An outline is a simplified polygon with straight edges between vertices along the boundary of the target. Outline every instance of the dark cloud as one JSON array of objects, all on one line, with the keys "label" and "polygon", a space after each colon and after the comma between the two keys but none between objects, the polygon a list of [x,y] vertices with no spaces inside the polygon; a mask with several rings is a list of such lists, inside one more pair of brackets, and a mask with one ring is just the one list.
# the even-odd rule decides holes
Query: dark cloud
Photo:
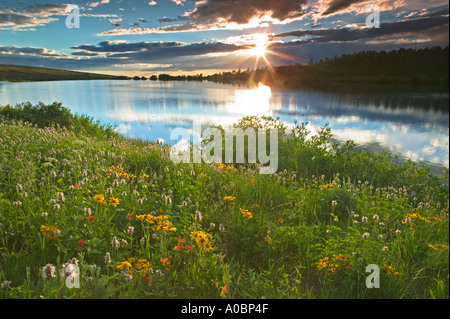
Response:
[{"label": "dark cloud", "polygon": [[179,42],[150,42],[128,43],[109,41],[105,41],[95,45],[80,45],[71,49],[87,52],[98,53],[107,53],[112,58],[126,58],[135,62],[145,62],[149,61],[156,62],[160,60],[165,60],[171,58],[191,56],[199,56],[214,53],[227,53],[236,51],[242,49],[248,49],[248,46],[241,46],[219,42],[205,42],[188,44]]},{"label": "dark cloud", "polygon": [[65,55],[60,54],[56,52],[53,50],[49,50],[44,48],[28,47],[6,46],[0,46],[0,53],[15,55],[33,55],[45,57],[64,57]]},{"label": "dark cloud", "polygon": [[[303,30],[299,30],[275,35],[274,38],[295,37],[309,37],[308,42],[341,42],[354,41],[362,39],[376,39],[382,37],[400,35],[417,35],[433,28],[444,26],[441,31],[446,32],[448,39],[449,12],[449,8],[436,10],[425,15],[413,19],[409,19],[388,23],[382,23],[381,28],[349,28],[327,29]],[[431,33],[427,35],[433,36]]]},{"label": "dark cloud", "polygon": [[326,3],[326,8],[322,14],[324,16],[332,14],[338,12],[351,6],[355,4],[359,4],[363,2],[367,2],[367,0],[331,0]]}]

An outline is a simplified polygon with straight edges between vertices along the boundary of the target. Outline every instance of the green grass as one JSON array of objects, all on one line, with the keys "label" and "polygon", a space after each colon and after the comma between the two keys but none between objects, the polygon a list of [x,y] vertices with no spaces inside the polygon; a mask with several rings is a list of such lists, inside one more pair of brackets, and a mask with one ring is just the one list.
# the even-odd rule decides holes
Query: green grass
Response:
[{"label": "green grass", "polygon": [[[313,140],[306,139],[307,131],[302,124],[294,132],[280,136],[280,171],[274,175],[259,175],[253,166],[220,167],[216,165],[173,164],[169,156],[171,149],[143,141],[127,139],[87,117],[73,116],[59,104],[32,106],[28,104],[17,107],[0,107],[0,282],[4,283],[0,298],[209,298],[270,298],[274,299],[325,298],[448,298],[449,216],[448,170],[440,181],[425,167],[417,167],[414,163],[394,164],[389,155],[356,151],[351,141],[344,146],[330,145],[331,129],[325,128]],[[75,257],[80,268],[80,288],[67,288],[60,274],[63,264],[73,262]],[[380,273],[380,289],[368,289],[365,284],[367,276],[366,267],[371,264],[379,265]],[[267,118],[246,118],[236,125],[283,128],[282,124]],[[157,220],[152,225],[136,217],[152,213],[171,223],[167,232],[156,231]],[[212,249],[206,251],[191,235],[198,230],[207,233]],[[56,227],[59,233],[52,240],[43,236],[42,225]],[[50,264],[56,268],[55,278],[41,276],[43,267]],[[244,218],[240,208],[251,211],[252,219]],[[96,195],[104,195],[106,205],[93,200]],[[117,207],[112,204],[112,198],[120,199]],[[232,202],[223,199],[228,196],[236,197]],[[114,237],[121,244],[113,248]],[[104,263],[108,252],[112,262]],[[124,261],[130,262],[131,269],[125,266]]]},{"label": "green grass", "polygon": [[115,76],[101,74],[82,72],[54,69],[32,67],[12,65],[4,65],[0,64],[0,80],[5,81],[17,82],[36,81],[53,81],[60,80],[58,81],[69,80],[98,80],[121,79],[127,79],[127,77]]}]

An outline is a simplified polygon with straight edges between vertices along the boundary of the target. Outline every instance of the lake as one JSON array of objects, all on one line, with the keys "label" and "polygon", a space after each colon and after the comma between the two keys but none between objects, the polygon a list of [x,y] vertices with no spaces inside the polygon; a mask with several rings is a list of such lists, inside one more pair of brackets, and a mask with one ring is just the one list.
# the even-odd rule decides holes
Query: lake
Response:
[{"label": "lake", "polygon": [[70,81],[14,83],[0,82],[0,105],[15,104],[29,101],[34,104],[41,102],[48,104],[55,102],[61,102],[75,114],[86,114],[106,124],[114,124],[121,133],[126,136],[154,141],[161,137],[167,143],[176,143],[170,140],[170,132],[176,128],[192,128],[193,122],[199,122],[203,125],[231,125],[243,117],[253,115],[278,117],[288,125],[293,125],[295,121],[299,123],[310,122],[309,128],[313,133],[328,122],[332,129],[335,139],[339,141],[353,140],[363,148],[378,152],[387,149],[394,154],[431,166],[437,172],[441,166],[449,167],[449,94],[415,93],[361,94],[343,94],[290,90],[279,90],[260,85],[256,88],[251,88],[207,82],[170,82],[102,80],[98,81]]}]

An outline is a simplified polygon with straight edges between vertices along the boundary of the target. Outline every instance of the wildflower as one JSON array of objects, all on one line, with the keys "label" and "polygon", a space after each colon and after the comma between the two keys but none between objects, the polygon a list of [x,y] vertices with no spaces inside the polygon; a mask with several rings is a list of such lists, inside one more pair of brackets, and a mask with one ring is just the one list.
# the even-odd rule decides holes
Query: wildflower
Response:
[{"label": "wildflower", "polygon": [[58,202],[63,202],[65,201],[65,197],[63,193],[62,192],[58,192],[57,194],[57,198]]},{"label": "wildflower", "polygon": [[379,234],[381,235],[378,235],[378,240],[383,240],[383,235]]},{"label": "wildflower", "polygon": [[127,230],[127,232],[130,236],[131,235],[134,233],[134,227],[133,226],[129,226]]},{"label": "wildflower", "polygon": [[394,232],[398,235],[401,235],[402,234],[401,230],[398,230],[398,229]]},{"label": "wildflower", "polygon": [[374,215],[373,218],[378,221],[380,219],[378,215]]},{"label": "wildflower", "polygon": [[16,184],[16,190],[19,192],[23,191],[23,188],[21,184]]},{"label": "wildflower", "polygon": [[196,211],[195,216],[195,220],[197,221],[201,221],[202,219],[202,213],[198,211]]},{"label": "wildflower", "polygon": [[79,239],[77,243],[82,249],[85,245],[85,241],[81,239]]},{"label": "wildflower", "polygon": [[127,216],[127,217],[129,220],[132,216],[133,215],[128,213]]},{"label": "wildflower", "polygon": [[90,216],[91,214],[91,209],[90,208],[86,208],[85,207],[84,212],[86,216]]},{"label": "wildflower", "polygon": [[223,200],[228,201],[231,203],[233,203],[236,198],[237,197],[228,196],[226,197],[224,197]]},{"label": "wildflower", "polygon": [[48,239],[56,239],[58,236],[60,232],[58,230],[56,226],[48,226],[42,225],[40,228],[40,230],[43,236]]},{"label": "wildflower", "polygon": [[389,251],[389,247],[387,246],[385,246],[381,249],[384,251]]},{"label": "wildflower", "polygon": [[249,219],[253,218],[252,213],[245,209],[240,208],[240,211],[243,216],[244,217],[248,219]]},{"label": "wildflower", "polygon": [[326,257],[321,259],[320,260],[317,266],[318,269],[322,269],[327,267],[328,266],[329,258],[330,257]]},{"label": "wildflower", "polygon": [[338,205],[338,202],[335,200],[332,201],[332,206],[334,207]]},{"label": "wildflower", "polygon": [[44,214],[43,212],[41,216],[44,218],[47,218],[48,217],[48,213],[44,212]]},{"label": "wildflower", "polygon": [[368,218],[366,217],[362,217],[362,221],[363,223],[367,223],[368,222]]},{"label": "wildflower", "polygon": [[87,221],[91,223],[94,223],[95,217],[91,215],[87,217]]},{"label": "wildflower", "polygon": [[335,260],[344,261],[348,259],[348,258],[341,254],[337,255],[333,255],[333,259]]},{"label": "wildflower", "polygon": [[14,202],[13,201],[13,206],[21,206],[22,204],[22,202],[18,201]]},{"label": "wildflower", "polygon": [[6,280],[2,282],[1,285],[1,289],[6,289],[10,286],[11,282],[12,281],[8,281]]},{"label": "wildflower", "polygon": [[106,200],[104,196],[105,195],[97,195],[93,197],[94,201],[95,201],[99,204],[105,205],[106,204]]},{"label": "wildflower", "polygon": [[55,204],[53,207],[56,211],[60,209],[60,205],[59,204]]},{"label": "wildflower", "polygon": [[113,236],[113,239],[111,243],[113,248],[119,249],[118,248],[120,247],[120,243],[115,236],[114,238]]},{"label": "wildflower", "polygon": [[172,200],[170,196],[167,196],[165,200],[166,200],[166,205],[170,205],[168,206],[172,205]]},{"label": "wildflower", "polygon": [[366,234],[365,232],[362,236],[363,239],[368,239],[370,236],[370,234],[366,232]]},{"label": "wildflower", "polygon": [[54,278],[56,277],[55,272],[56,271],[55,267],[51,264],[48,264],[44,266],[41,271],[41,276],[44,278]]},{"label": "wildflower", "polygon": [[107,193],[108,195],[112,195],[113,193],[113,189],[109,187],[108,189],[107,187]]},{"label": "wildflower", "polygon": [[223,285],[225,286],[219,288],[221,288],[221,296],[226,295],[228,292],[228,285]]},{"label": "wildflower", "polygon": [[278,222],[279,221],[281,223],[285,222],[284,221],[284,219],[283,218],[279,218]]},{"label": "wildflower", "polygon": [[387,275],[389,276],[392,275],[396,275],[400,274],[391,266],[385,265],[382,267],[387,271]]},{"label": "wildflower", "polygon": [[138,199],[138,205],[142,205],[143,203],[143,199]]},{"label": "wildflower", "polygon": [[219,225],[219,229],[221,232],[225,231],[225,228],[223,224],[221,224]]},{"label": "wildflower", "polygon": [[210,229],[214,229],[216,226],[214,223],[210,223]]},{"label": "wildflower", "polygon": [[191,238],[195,240],[197,243],[203,250],[208,251],[212,249],[212,247],[210,243],[210,239],[213,237],[211,235],[206,233],[202,231],[195,231],[191,233]]},{"label": "wildflower", "polygon": [[110,200],[112,205],[115,207],[116,207],[120,204],[120,200],[116,198],[111,198]]},{"label": "wildflower", "polygon": [[166,258],[162,258],[161,261],[164,266],[169,266],[170,265],[170,261]]}]

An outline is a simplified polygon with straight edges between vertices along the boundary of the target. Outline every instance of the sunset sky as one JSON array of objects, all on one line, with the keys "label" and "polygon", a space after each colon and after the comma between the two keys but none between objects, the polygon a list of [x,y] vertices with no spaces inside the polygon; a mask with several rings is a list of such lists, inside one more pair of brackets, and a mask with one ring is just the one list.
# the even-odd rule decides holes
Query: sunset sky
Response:
[{"label": "sunset sky", "polygon": [[[280,65],[299,63],[365,50],[389,50],[398,48],[444,46],[449,43],[449,1],[433,0],[426,1],[412,0],[177,0],[146,0],[50,1],[0,1],[0,64],[10,64],[128,75],[176,74],[201,73],[208,74],[224,70],[253,68],[267,64]],[[69,4],[77,5],[80,10],[80,28],[66,28],[66,19],[69,14],[66,10]],[[366,20],[375,4],[380,8],[381,28],[367,28]]]}]

